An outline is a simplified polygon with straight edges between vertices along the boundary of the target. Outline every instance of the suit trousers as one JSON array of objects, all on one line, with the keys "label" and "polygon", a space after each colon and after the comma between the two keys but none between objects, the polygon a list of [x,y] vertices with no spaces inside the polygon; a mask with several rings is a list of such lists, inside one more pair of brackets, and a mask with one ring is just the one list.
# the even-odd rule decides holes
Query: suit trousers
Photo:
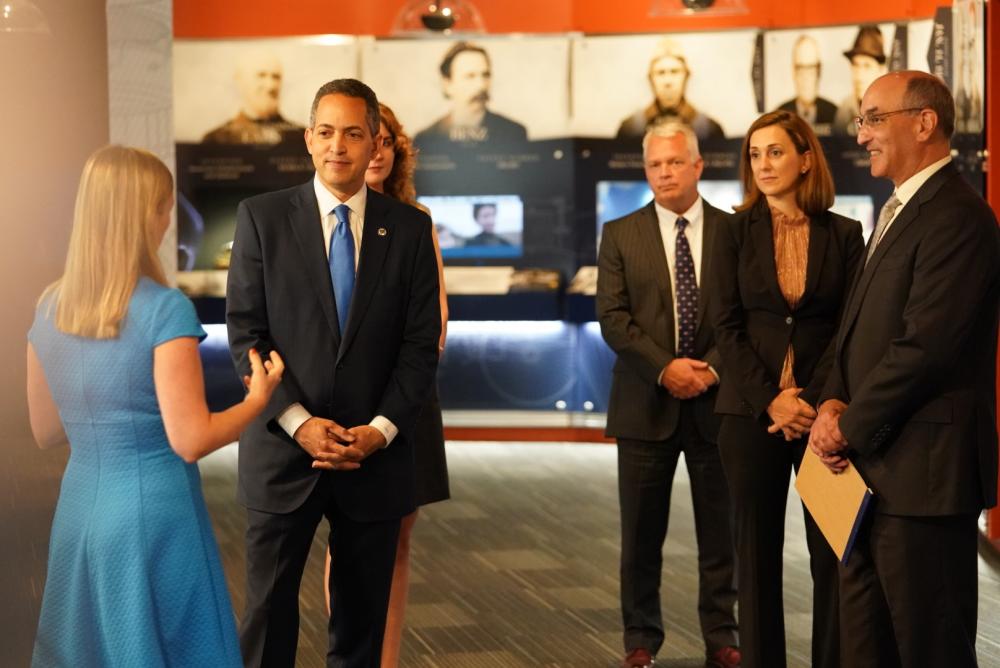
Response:
[{"label": "suit trousers", "polygon": [[729,498],[717,446],[700,437],[690,405],[682,403],[679,423],[674,434],[665,441],[618,440],[618,463],[622,542],[620,570],[625,649],[645,648],[655,655],[663,643],[664,633],[660,600],[663,543],[667,534],[672,484],[679,456],[683,451],[690,478],[699,562],[699,620],[707,651],[711,653],[722,647],[738,645],[734,606],[735,602],[734,559]]},{"label": "suit trousers", "polygon": [[[767,434],[767,422],[749,417],[724,415],[719,435],[719,447],[732,497],[736,531],[742,664],[743,668],[782,668],[786,665],[782,578],[783,574],[783,549],[788,488],[792,469],[798,470],[806,445],[804,438],[788,443],[779,435]],[[838,587],[837,558],[804,506],[805,530],[813,582],[812,663],[813,668],[835,668],[839,667]]]},{"label": "suit trousers", "polygon": [[863,523],[847,565],[840,568],[841,640],[845,666],[853,668],[929,668],[933,667],[968,668],[977,666],[975,647],[977,626],[978,580],[976,514],[930,517],[909,517],[870,513]]},{"label": "suit trousers", "polygon": [[325,515],[330,525],[329,543],[331,556],[329,587],[332,613],[328,624],[329,642],[326,666],[330,668],[377,668],[380,664],[382,643],[391,585],[400,520],[377,522],[358,522],[347,516],[337,505],[332,489],[331,473],[323,472],[313,491],[302,506],[289,514],[275,514],[249,509],[246,539],[247,582],[245,611],[239,629],[244,664],[249,668],[294,668],[299,633],[299,589],[306,561],[319,522]]}]

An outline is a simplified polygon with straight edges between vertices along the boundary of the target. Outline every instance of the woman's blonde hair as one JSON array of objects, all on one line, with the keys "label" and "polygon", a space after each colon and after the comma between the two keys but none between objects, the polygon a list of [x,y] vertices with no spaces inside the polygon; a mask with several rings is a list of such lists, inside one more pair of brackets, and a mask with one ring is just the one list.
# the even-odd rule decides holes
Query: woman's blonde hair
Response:
[{"label": "woman's blonde hair", "polygon": [[83,169],[75,204],[73,227],[64,272],[61,278],[47,288],[41,299],[52,296],[56,328],[65,333],[99,339],[117,338],[139,276],[146,276],[160,284],[166,285],[165,274],[156,252],[163,232],[158,225],[173,194],[173,178],[167,167],[155,155],[140,149],[113,145],[99,149],[88,160]]}]

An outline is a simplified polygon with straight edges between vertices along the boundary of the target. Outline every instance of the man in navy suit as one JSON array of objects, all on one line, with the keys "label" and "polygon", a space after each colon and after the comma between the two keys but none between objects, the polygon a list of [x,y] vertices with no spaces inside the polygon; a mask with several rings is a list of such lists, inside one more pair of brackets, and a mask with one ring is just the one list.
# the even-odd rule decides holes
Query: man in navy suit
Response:
[{"label": "man in navy suit", "polygon": [[227,323],[232,354],[241,375],[246,374],[248,350],[278,350],[286,361],[286,381],[262,415],[244,433],[240,442],[238,498],[247,509],[247,602],[239,633],[246,666],[294,667],[298,635],[298,588],[316,528],[324,515],[330,524],[331,576],[328,666],[360,667],[378,666],[400,520],[413,510],[413,455],[407,436],[433,382],[440,325],[437,270],[428,215],[365,187],[365,172],[375,152],[380,124],[377,97],[366,85],[350,78],[325,83],[315,95],[305,141],[317,171],[314,178],[301,186],[253,197],[240,203],[227,290]]},{"label": "man in navy suit", "polygon": [[840,569],[841,644],[843,665],[858,667],[976,666],[977,588],[977,519],[982,509],[997,503],[996,365],[998,302],[1000,298],[1000,233],[992,210],[952,164],[950,151],[955,115],[954,99],[942,81],[924,72],[892,72],[875,80],[862,97],[857,140],[870,154],[872,176],[890,179],[895,187],[875,226],[863,267],[847,300],[837,336],[835,357],[810,438],[810,447],[833,469],[841,468],[847,455],[874,492],[874,509],[862,525],[848,563]]}]

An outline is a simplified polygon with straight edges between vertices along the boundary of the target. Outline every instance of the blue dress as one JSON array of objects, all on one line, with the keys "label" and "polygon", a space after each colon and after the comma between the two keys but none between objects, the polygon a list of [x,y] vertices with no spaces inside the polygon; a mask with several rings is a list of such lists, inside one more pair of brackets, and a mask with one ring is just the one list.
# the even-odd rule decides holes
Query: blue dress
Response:
[{"label": "blue dress", "polygon": [[234,619],[216,543],[203,498],[197,465],[185,463],[168,444],[155,392],[153,373],[153,348],[176,337],[205,337],[190,301],[179,292],[142,278],[135,289],[118,339],[95,340],[58,332],[44,303],[39,308],[28,336],[40,360],[72,449],[52,526],[47,577],[32,663],[34,667],[194,668],[242,666]]}]

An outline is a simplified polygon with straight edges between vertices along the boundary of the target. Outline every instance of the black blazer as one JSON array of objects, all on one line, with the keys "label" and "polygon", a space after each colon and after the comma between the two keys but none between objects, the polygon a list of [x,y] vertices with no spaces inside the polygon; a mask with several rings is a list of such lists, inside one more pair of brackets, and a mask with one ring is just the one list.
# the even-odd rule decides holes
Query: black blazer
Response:
[{"label": "black blazer", "polygon": [[805,289],[797,307],[791,310],[780,290],[775,263],[771,215],[765,199],[761,199],[757,205],[734,215],[718,233],[714,250],[716,296],[712,299],[716,342],[727,372],[722,379],[716,409],[718,413],[761,417],[779,392],[780,376],[789,343],[793,346],[795,357],[794,375],[803,390],[799,397],[816,407],[832,361],[832,343],[847,290],[863,256],[864,248],[860,223],[829,212],[811,218]]},{"label": "black blazer", "polygon": [[[604,339],[616,353],[606,431],[607,436],[644,440],[664,440],[673,434],[678,424],[680,400],[674,399],[658,382],[659,373],[675,357],[674,312],[670,274],[653,202],[643,208],[605,225],[600,246],[596,309]],[[711,291],[714,269],[711,250],[718,229],[729,215],[703,201],[704,222],[700,271],[698,323],[695,339],[695,355],[712,365],[721,376],[724,368],[715,347],[706,304]],[[714,443],[718,433],[718,419],[713,412],[715,387],[690,401],[695,407],[696,422],[703,438]]]},{"label": "black blazer", "polygon": [[[289,512],[303,504],[323,474],[331,479],[339,507],[360,522],[400,517],[413,510],[413,456],[407,435],[430,390],[436,368],[440,318],[437,270],[428,215],[369,189],[356,282],[345,333],[340,333],[313,181],[300,186],[247,199],[240,203],[227,288],[227,324],[232,355],[241,376],[250,372],[246,352],[254,346],[264,355],[273,348],[283,356],[287,369],[265,412],[240,436],[238,499],[248,508],[275,513]],[[388,448],[370,455],[358,470],[322,473],[311,467],[312,458],[277,424],[275,417],[296,401],[314,415],[329,418],[346,427],[366,424],[376,415],[384,415],[401,431]]]},{"label": "black blazer", "polygon": [[839,421],[858,469],[877,495],[876,509],[883,513],[922,516],[977,512],[996,503],[997,482],[996,373],[998,301],[1000,297],[1000,232],[991,209],[950,163],[930,177],[897,216],[852,289],[837,338],[834,366],[822,398],[836,398],[850,404]]}]

